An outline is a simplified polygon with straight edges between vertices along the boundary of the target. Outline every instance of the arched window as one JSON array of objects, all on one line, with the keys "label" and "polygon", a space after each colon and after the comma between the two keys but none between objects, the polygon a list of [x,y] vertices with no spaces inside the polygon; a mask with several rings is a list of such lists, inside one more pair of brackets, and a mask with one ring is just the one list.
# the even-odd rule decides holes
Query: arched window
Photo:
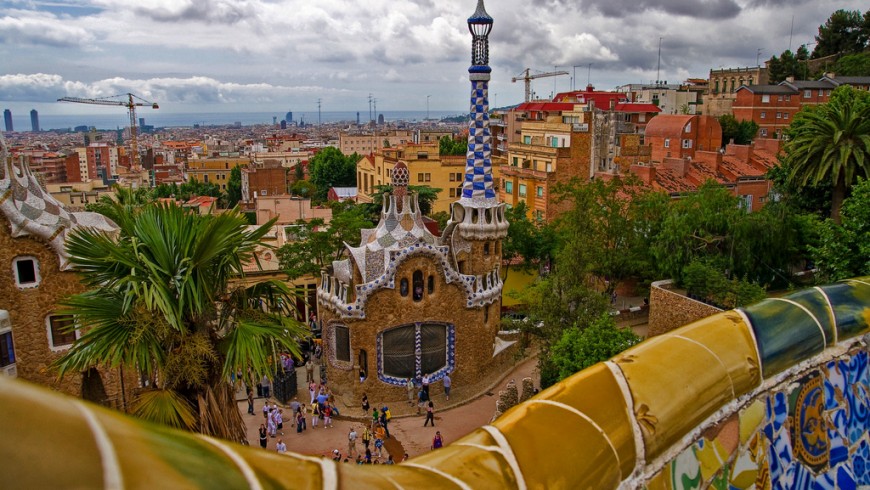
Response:
[{"label": "arched window", "polygon": [[381,341],[379,346],[381,359],[381,375],[392,378],[397,378],[398,381],[435,373],[448,366],[448,329],[453,329],[446,324],[432,323],[419,323],[402,326],[384,331],[381,335]]},{"label": "arched window", "polygon": [[428,278],[427,283],[428,281],[427,288],[427,293],[431,295],[434,291],[435,282],[434,280],[434,276],[429,274]]},{"label": "arched window", "polygon": [[409,285],[407,278],[402,278],[400,282],[400,293],[402,297],[406,297],[408,295]]},{"label": "arched window", "polygon": [[484,324],[488,323],[489,319],[489,305],[488,305],[484,307],[484,316],[483,314],[484,320]]},{"label": "arched window", "polygon": [[413,272],[413,297],[414,301],[421,301],[423,297],[423,290],[424,286],[423,279],[423,275],[421,271],[418,270]]},{"label": "arched window", "polygon": [[483,248],[483,254],[485,255],[489,255],[490,253],[490,244],[488,241],[484,243]]},{"label": "arched window", "polygon": [[367,353],[365,349],[360,349],[358,356],[358,361],[360,373],[359,374],[361,383],[368,378],[368,370]]}]

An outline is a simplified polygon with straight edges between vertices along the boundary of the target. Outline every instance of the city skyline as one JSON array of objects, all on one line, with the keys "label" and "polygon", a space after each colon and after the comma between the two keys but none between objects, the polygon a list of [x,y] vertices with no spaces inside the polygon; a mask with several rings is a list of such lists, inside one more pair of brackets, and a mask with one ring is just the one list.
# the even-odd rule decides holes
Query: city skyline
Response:
[{"label": "city skyline", "polygon": [[[467,102],[462,74],[469,64],[466,19],[474,10],[475,0],[367,2],[363,5],[345,0],[322,1],[315,6],[296,1],[145,1],[133,7],[119,0],[84,0],[57,2],[13,0],[0,7],[0,57],[6,60],[0,78],[0,105],[22,115],[34,108],[42,114],[106,113],[106,108],[56,103],[59,96],[102,97],[131,92],[161,104],[161,113],[189,112],[316,111],[319,98],[325,111],[358,111],[367,116],[371,93],[379,112],[401,110],[465,111]],[[838,8],[861,9],[859,2],[780,2],[776,0],[648,0],[640,3],[554,0],[505,0],[486,7],[497,20],[490,39],[494,52],[490,102],[494,107],[522,102],[523,84],[509,81],[527,67],[540,71],[566,70],[570,75],[534,81],[532,87],[539,97],[586,86],[587,79],[601,91],[625,83],[650,83],[657,79],[678,82],[691,78],[706,78],[711,68],[753,66],[786,49],[814,42],[818,27]]]}]

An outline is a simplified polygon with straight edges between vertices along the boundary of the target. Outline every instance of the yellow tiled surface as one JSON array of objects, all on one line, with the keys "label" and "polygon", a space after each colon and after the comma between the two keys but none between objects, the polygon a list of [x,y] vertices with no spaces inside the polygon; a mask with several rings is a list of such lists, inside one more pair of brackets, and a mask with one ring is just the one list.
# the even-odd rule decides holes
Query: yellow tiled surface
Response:
[{"label": "yellow tiled surface", "polygon": [[541,393],[539,397],[569,405],[582,412],[601,428],[616,449],[619,459],[621,472],[624,477],[631,473],[636,463],[636,448],[629,411],[624,399],[624,396],[611,371],[604,363],[599,363],[557,384]]},{"label": "yellow tiled surface", "polygon": [[517,486],[517,479],[505,456],[498,450],[498,445],[491,435],[481,428],[450,445],[450,451],[439,450],[430,452],[413,459],[414,463],[431,467],[452,475],[464,482],[471,488],[500,490],[506,487],[511,488]]},{"label": "yellow tiled surface", "polygon": [[[589,488],[615,488],[622,479],[617,457],[603,433],[587,419],[562,407],[532,400],[517,406],[498,419],[493,425],[501,429],[516,454],[522,472],[529,488],[553,489],[558,488],[578,489]],[[596,396],[591,390],[589,396]]]},{"label": "yellow tiled surface", "polygon": [[648,461],[658,456],[725,403],[733,398],[732,385],[728,368],[710,349],[696,342],[668,334],[650,339],[618,356],[614,360],[626,377],[633,399],[635,417],[641,427]]}]

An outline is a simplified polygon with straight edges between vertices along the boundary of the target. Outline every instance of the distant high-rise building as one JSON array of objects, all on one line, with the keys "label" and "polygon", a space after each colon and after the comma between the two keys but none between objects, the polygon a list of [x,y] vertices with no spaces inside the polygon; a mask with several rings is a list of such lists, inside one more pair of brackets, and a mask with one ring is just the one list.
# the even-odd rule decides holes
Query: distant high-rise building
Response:
[{"label": "distant high-rise building", "polygon": [[7,109],[4,112],[5,129],[8,133],[13,131],[13,126],[11,110]]},{"label": "distant high-rise building", "polygon": [[385,121],[383,113],[378,115],[377,124],[379,125],[383,125]]},{"label": "distant high-rise building", "polygon": [[40,131],[38,118],[38,112],[34,109],[30,111],[32,130],[34,132],[38,132]]},{"label": "distant high-rise building", "polygon": [[280,128],[282,129],[286,129],[287,127],[287,122],[286,120],[282,120],[280,123]]},{"label": "distant high-rise building", "polygon": [[288,124],[293,122],[293,113],[291,112],[287,112],[285,118]]},{"label": "distant high-rise building", "polygon": [[277,116],[273,116],[273,125],[277,125]]},{"label": "distant high-rise building", "polygon": [[360,123],[360,114],[358,111],[356,114],[356,124],[359,125]]}]

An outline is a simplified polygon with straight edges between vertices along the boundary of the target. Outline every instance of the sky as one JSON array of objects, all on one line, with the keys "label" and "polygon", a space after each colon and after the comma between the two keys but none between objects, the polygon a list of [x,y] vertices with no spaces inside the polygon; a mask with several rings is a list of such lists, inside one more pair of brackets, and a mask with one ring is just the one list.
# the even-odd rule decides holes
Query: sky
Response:
[{"label": "sky", "polygon": [[[319,99],[323,111],[368,111],[370,94],[379,112],[405,110],[468,112],[471,37],[465,20],[475,11],[476,0],[73,0],[66,1],[0,0],[0,106],[18,115],[36,108],[42,114],[105,113],[104,107],[59,103],[55,99],[66,96],[96,98],[131,92],[159,105],[164,112],[316,112]],[[505,106],[523,102],[523,81],[510,81],[528,67],[534,74],[564,69],[570,75],[533,80],[531,89],[540,97],[585,86],[588,79],[599,91],[630,83],[649,83],[657,79],[675,83],[691,78],[707,78],[710,69],[751,66],[787,49],[813,42],[819,26],[837,9],[865,10],[867,5],[860,1],[793,0],[487,0],[486,9],[495,20],[490,39],[490,106]]]}]

